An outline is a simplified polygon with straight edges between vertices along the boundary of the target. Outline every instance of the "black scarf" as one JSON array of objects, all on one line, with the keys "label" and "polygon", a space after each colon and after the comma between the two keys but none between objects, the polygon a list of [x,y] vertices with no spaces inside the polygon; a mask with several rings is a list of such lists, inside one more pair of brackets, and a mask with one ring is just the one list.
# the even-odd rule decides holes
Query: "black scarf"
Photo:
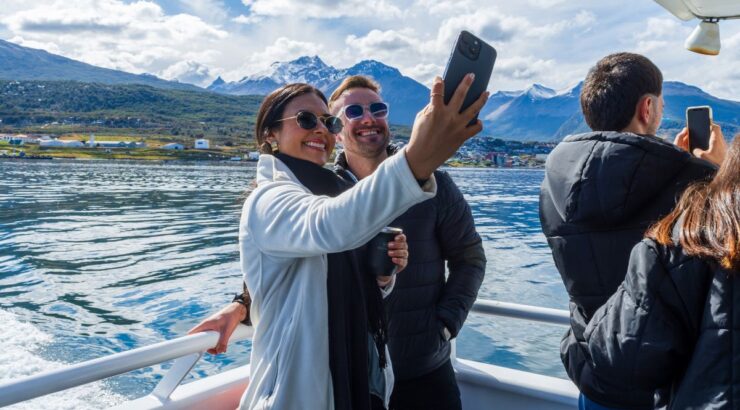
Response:
[{"label": "black scarf", "polygon": [[[362,260],[363,253],[362,248],[328,255],[327,289],[328,305],[330,367],[332,378],[335,406],[336,410],[370,410],[370,404],[367,334],[371,333],[379,353],[381,369],[386,366],[385,347],[387,340],[387,327],[381,293],[373,276],[364,272]],[[310,162],[279,153],[274,155],[287,165],[302,184],[316,195],[337,196],[354,185],[339,177],[334,172]]]}]

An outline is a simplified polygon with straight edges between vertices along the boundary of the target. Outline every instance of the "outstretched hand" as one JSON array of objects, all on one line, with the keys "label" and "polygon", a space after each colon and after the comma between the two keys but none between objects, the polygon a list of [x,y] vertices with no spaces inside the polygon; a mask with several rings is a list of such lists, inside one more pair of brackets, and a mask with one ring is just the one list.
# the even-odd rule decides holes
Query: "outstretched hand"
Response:
[{"label": "outstretched hand", "polygon": [[[695,148],[690,153],[696,157],[710,162],[716,165],[720,166],[726,157],[727,149],[727,144],[723,136],[720,126],[713,123],[711,126],[711,130],[708,149],[706,151],[699,148]],[[688,129],[685,128],[675,136],[674,144],[685,151],[690,151],[689,134]]]},{"label": "outstretched hand", "polygon": [[214,347],[207,350],[208,353],[213,354],[225,353],[227,349],[229,340],[235,330],[242,320],[246,317],[247,313],[246,307],[238,303],[231,303],[216,313],[207,318],[187,332],[191,334],[207,331],[215,331],[219,333],[219,338],[217,343]]},{"label": "outstretched hand", "polygon": [[488,98],[489,93],[485,92],[472,104],[461,112],[464,100],[474,79],[474,74],[468,74],[456,89],[448,104],[444,104],[444,83],[440,77],[435,78],[431,93],[431,102],[417,114],[413,127],[409,143],[406,149],[406,156],[412,172],[417,179],[428,179],[434,171],[453,155],[462,144],[482,130],[482,124],[479,119],[473,125],[468,125],[482,109]]}]

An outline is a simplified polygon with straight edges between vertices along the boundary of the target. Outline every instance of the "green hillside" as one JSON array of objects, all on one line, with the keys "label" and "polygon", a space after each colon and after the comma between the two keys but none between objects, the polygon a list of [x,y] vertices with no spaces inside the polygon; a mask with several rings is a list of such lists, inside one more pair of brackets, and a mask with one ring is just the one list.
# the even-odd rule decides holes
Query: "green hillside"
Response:
[{"label": "green hillside", "polygon": [[251,137],[255,114],[263,96],[233,96],[204,92],[161,89],[143,85],[114,85],[68,81],[0,81],[0,132],[29,132],[55,134],[66,133],[113,133],[122,135],[159,136],[172,136],[174,140],[203,136],[213,139],[217,142],[235,141],[243,142],[246,137]]}]

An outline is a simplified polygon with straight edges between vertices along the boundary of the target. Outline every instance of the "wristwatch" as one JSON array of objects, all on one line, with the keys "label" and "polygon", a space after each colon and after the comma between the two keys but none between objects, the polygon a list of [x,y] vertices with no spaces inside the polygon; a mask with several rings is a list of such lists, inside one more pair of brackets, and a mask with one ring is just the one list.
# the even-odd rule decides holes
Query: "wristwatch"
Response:
[{"label": "wristwatch", "polygon": [[234,298],[232,299],[232,303],[238,303],[242,305],[246,308],[246,317],[240,322],[248,326],[252,326],[250,314],[251,298],[246,288],[241,294],[235,294]]}]

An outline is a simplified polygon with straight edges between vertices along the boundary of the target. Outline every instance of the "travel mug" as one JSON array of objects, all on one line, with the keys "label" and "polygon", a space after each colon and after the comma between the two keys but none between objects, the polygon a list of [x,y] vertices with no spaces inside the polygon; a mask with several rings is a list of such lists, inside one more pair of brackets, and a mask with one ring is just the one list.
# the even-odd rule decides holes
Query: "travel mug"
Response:
[{"label": "travel mug", "polygon": [[367,244],[367,263],[370,273],[376,276],[391,276],[394,272],[396,267],[388,253],[388,242],[393,242],[396,236],[403,233],[402,228],[390,227],[385,227]]}]

